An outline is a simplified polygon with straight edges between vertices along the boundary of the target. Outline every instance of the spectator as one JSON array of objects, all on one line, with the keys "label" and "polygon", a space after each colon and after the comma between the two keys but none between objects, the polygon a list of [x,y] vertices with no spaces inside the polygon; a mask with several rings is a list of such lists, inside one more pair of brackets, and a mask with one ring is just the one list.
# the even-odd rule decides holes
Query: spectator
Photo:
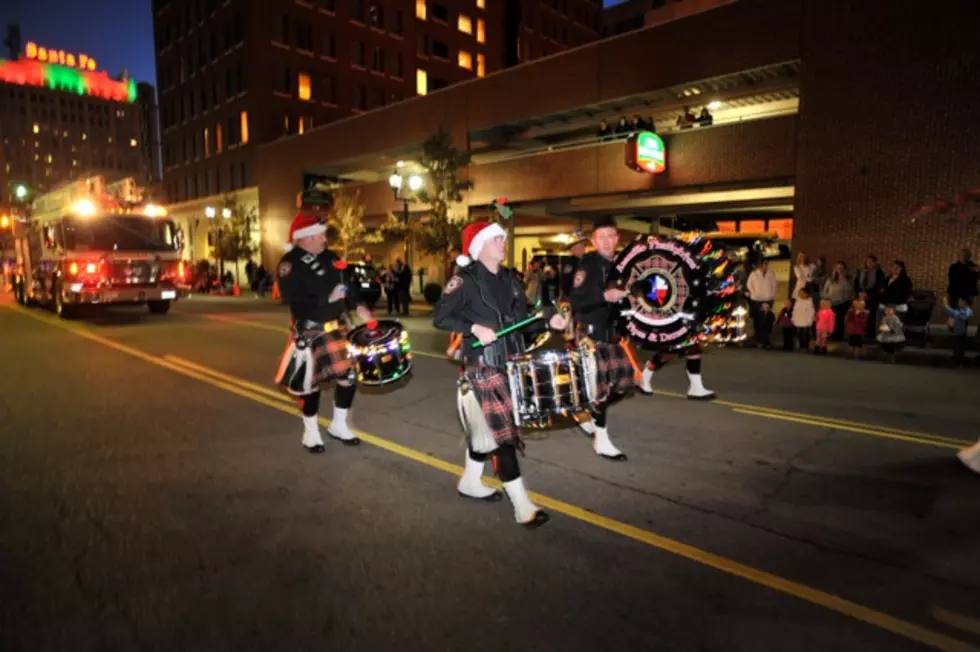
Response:
[{"label": "spectator", "polygon": [[599,124],[597,135],[600,139],[605,140],[612,136],[612,130],[608,124],[605,120],[601,120]]},{"label": "spectator", "polygon": [[834,331],[835,325],[835,316],[830,299],[823,299],[820,303],[820,309],[817,314],[816,319],[816,343],[814,352],[820,354],[827,354],[827,344]]},{"label": "spectator", "polygon": [[824,283],[821,296],[830,300],[835,317],[835,325],[832,336],[835,341],[842,341],[844,337],[845,325],[845,317],[852,304],[854,288],[853,282],[846,272],[846,265],[842,262],[838,262]]},{"label": "spectator", "polygon": [[540,268],[540,263],[537,261],[530,261],[525,277],[525,289],[527,298],[529,305],[534,306],[541,300],[542,292],[543,273]]},{"label": "spectator", "polygon": [[793,305],[792,312],[792,321],[802,350],[809,351],[810,333],[814,323],[815,317],[815,308],[810,293],[807,288],[803,287],[797,292],[796,299]]},{"label": "spectator", "polygon": [[621,117],[617,125],[615,132],[618,135],[627,134],[631,131],[629,123],[625,117]]},{"label": "spectator", "polygon": [[814,271],[816,266],[810,262],[806,253],[801,251],[797,254],[796,263],[793,268],[793,272],[795,279],[795,283],[791,297],[795,300],[801,289],[807,289],[809,298],[810,294],[811,284],[813,280]]},{"label": "spectator", "polygon": [[781,329],[783,340],[783,351],[792,351],[795,335],[795,329],[792,318],[792,303],[786,302],[781,310],[775,324]]},{"label": "spectator", "polygon": [[963,364],[966,339],[969,319],[973,316],[973,312],[966,298],[960,296],[955,307],[951,307],[948,298],[944,298],[944,307],[945,311],[950,317],[950,329],[952,332],[952,345],[954,366],[959,366]]},{"label": "spectator", "polygon": [[406,316],[409,314],[410,294],[412,278],[411,268],[399,258],[396,259],[393,271],[395,282],[395,290],[399,307],[402,315]]},{"label": "spectator", "polygon": [[950,265],[948,272],[948,285],[947,292],[949,305],[957,307],[959,299],[965,299],[968,305],[972,305],[973,299],[977,296],[978,268],[972,261],[972,252],[968,249],[962,249],[959,253],[957,261]]},{"label": "spectator", "polygon": [[750,308],[751,318],[755,321],[759,314],[762,304],[767,303],[772,305],[777,291],[777,281],[775,273],[769,266],[767,260],[762,260],[758,266],[749,275],[746,284],[746,293],[750,301]]},{"label": "spectator", "polygon": [[890,275],[880,295],[879,314],[886,307],[891,306],[900,318],[908,311],[908,303],[913,291],[913,284],[907,273],[905,263],[899,260],[894,260],[890,267]]},{"label": "spectator", "polygon": [[769,349],[771,345],[771,336],[774,324],[774,316],[769,303],[762,303],[759,309],[759,312],[754,321],[755,337],[757,345],[761,348],[765,349]]},{"label": "spectator", "polygon": [[656,134],[656,122],[652,116],[648,116],[646,120],[646,125],[648,130]]},{"label": "spectator", "polygon": [[396,315],[400,313],[400,299],[397,289],[397,280],[392,269],[384,266],[379,273],[379,277],[387,299],[387,316]]},{"label": "spectator", "polygon": [[895,355],[905,340],[903,324],[896,314],[894,306],[888,306],[884,307],[884,316],[878,328],[878,340],[887,359],[891,362],[895,362]]},{"label": "spectator", "polygon": [[709,111],[707,107],[703,107],[697,119],[698,124],[703,127],[705,126],[709,126],[713,124],[713,117]]},{"label": "spectator", "polygon": [[682,114],[678,116],[676,123],[676,127],[682,129],[691,129],[696,123],[696,118],[689,106],[684,106]]},{"label": "spectator", "polygon": [[845,317],[847,338],[851,353],[856,358],[860,357],[863,351],[863,341],[867,331],[869,319],[869,313],[863,300],[859,298],[853,301],[850,309]]},{"label": "spectator", "polygon": [[[860,271],[855,281],[855,295],[865,294],[866,308],[871,316],[876,316],[881,293],[886,283],[886,277],[875,255],[868,255],[864,266]],[[866,337],[874,337],[875,319],[869,319]]]}]

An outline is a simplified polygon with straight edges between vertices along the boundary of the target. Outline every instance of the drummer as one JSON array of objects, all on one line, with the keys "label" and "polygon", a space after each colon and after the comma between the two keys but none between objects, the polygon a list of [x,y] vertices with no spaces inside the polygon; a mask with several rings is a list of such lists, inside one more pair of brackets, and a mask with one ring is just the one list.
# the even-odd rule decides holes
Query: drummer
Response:
[{"label": "drummer", "polygon": [[[311,347],[314,366],[311,384],[298,396],[304,423],[303,445],[309,453],[323,453],[324,447],[318,423],[320,384],[336,380],[333,415],[328,431],[329,436],[347,445],[356,445],[360,443],[348,424],[348,413],[356,392],[357,370],[349,352],[346,327],[343,320],[349,306],[356,306],[357,315],[368,322],[374,318],[359,295],[357,284],[344,285],[343,272],[347,264],[326,248],[326,227],[316,216],[299,214],[292,221],[289,232],[290,242],[277,268],[279,289],[284,302],[288,305],[293,323],[293,337]],[[292,356],[291,347],[288,347],[279,369],[286,368],[286,356]]]},{"label": "drummer", "polygon": [[[475,222],[465,228],[462,235],[464,254],[456,259],[460,269],[448,282],[444,292],[435,307],[433,322],[438,329],[463,334],[462,348],[465,365],[465,379],[479,404],[476,416],[481,419],[479,428],[489,430],[492,440],[487,447],[491,453],[479,453],[474,450],[473,429],[467,433],[469,443],[464,472],[456,488],[463,497],[493,502],[501,500],[501,494],[482,482],[485,461],[490,454],[494,457],[494,467],[513,506],[516,521],[525,527],[534,528],[544,524],[550,518],[532,502],[525,488],[516,452],[524,447],[519,427],[514,422],[512,401],[504,368],[507,357],[525,352],[523,334],[517,331],[499,338],[494,332],[528,317],[527,299],[522,285],[512,270],[500,266],[505,259],[506,231],[498,224]],[[566,327],[566,319],[550,306],[542,311],[545,321],[534,322],[528,329],[541,329],[545,323],[557,331]],[[476,340],[484,346],[474,348]]]},{"label": "drummer", "polygon": [[[702,347],[697,343],[679,353],[685,358],[686,370],[689,382],[689,388],[687,394],[688,400],[709,401],[716,399],[716,393],[704,387],[701,372],[701,365]],[[661,352],[657,351],[653,355],[651,359],[644,367],[642,372],[641,383],[639,387],[640,392],[646,395],[653,395],[652,380],[655,372],[663,367],[666,363]]]},{"label": "drummer", "polygon": [[607,427],[607,411],[609,406],[624,396],[634,385],[634,370],[624,349],[618,345],[619,335],[615,324],[620,312],[619,304],[628,294],[623,288],[611,287],[614,277],[613,261],[619,236],[615,220],[612,216],[600,216],[593,221],[592,241],[595,251],[585,255],[574,277],[570,297],[578,341],[589,340],[594,341],[598,376],[597,388],[600,399],[592,410],[592,418],[579,422],[579,426],[593,438],[594,453],[607,460],[625,461],[627,456],[611,442]]}]

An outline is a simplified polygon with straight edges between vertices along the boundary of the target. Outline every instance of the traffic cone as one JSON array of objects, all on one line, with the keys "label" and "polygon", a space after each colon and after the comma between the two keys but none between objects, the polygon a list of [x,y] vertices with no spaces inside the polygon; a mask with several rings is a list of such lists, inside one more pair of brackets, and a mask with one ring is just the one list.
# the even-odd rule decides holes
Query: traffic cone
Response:
[{"label": "traffic cone", "polygon": [[627,340],[621,338],[620,345],[626,354],[626,355],[634,370],[634,378],[637,383],[642,379],[642,369],[637,360],[630,344]]},{"label": "traffic cone", "polygon": [[278,284],[276,281],[273,285],[272,292],[272,298],[275,302],[276,301],[280,300],[280,296],[278,288]]},{"label": "traffic cone", "polygon": [[234,283],[233,290],[233,296],[236,297],[240,297],[241,295],[241,290],[238,282],[237,281]]}]

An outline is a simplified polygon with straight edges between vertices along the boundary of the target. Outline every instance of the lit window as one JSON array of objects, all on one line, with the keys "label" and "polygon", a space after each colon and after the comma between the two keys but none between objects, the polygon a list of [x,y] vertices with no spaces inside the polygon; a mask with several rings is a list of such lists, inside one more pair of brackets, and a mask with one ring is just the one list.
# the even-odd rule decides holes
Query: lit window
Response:
[{"label": "lit window", "polygon": [[205,127],[203,131],[204,147],[204,151],[205,157],[210,156],[210,147],[209,128]]},{"label": "lit window", "polygon": [[422,20],[426,20],[427,16],[427,11],[426,0],[416,0],[416,18]]},{"label": "lit window", "polygon": [[242,144],[247,143],[249,139],[248,124],[248,116],[247,111],[242,111],[240,115],[241,140]]},{"label": "lit window", "polygon": [[223,138],[222,125],[218,124],[215,131],[216,137],[216,152],[221,153],[223,149]]},{"label": "lit window", "polygon": [[72,165],[73,167],[77,167],[78,165],[78,161],[73,159],[72,161]]},{"label": "lit window", "polygon": [[476,0],[476,6],[481,9],[485,9],[485,0]]},{"label": "lit window", "polygon": [[484,20],[478,18],[477,23],[476,40],[480,43],[485,43],[486,36],[485,35],[485,24]]},{"label": "lit window", "polygon": [[459,67],[469,70],[472,70],[472,57],[470,53],[460,49],[458,56],[458,63]]},{"label": "lit window", "polygon": [[477,76],[482,78],[485,74],[485,55],[477,53]]},{"label": "lit window", "polygon": [[310,77],[304,73],[300,73],[298,76],[298,97],[302,100],[310,100],[311,96]]},{"label": "lit window", "polygon": [[137,147],[137,140],[135,139],[131,139],[130,142],[131,147]]},{"label": "lit window", "polygon": [[46,162],[48,163],[52,163],[52,155],[50,154],[49,153],[46,157]]},{"label": "lit window", "polygon": [[87,135],[86,133],[82,133],[82,139],[83,141],[87,139]]},{"label": "lit window", "polygon": [[427,79],[427,72],[423,69],[417,69],[416,79],[417,93],[419,95],[426,95],[427,93],[428,82]]},{"label": "lit window", "polygon": [[464,14],[460,14],[458,20],[458,27],[459,31],[468,34],[472,34],[472,22],[470,18]]},{"label": "lit window", "polygon": [[38,134],[39,132],[39,126],[36,122],[33,126],[33,133]]}]

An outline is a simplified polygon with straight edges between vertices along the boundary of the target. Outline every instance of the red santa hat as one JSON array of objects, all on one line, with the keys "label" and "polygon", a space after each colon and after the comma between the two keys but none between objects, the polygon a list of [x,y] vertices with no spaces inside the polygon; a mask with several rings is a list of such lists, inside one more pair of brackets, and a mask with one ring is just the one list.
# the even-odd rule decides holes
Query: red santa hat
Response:
[{"label": "red santa hat", "polygon": [[463,253],[455,260],[460,267],[466,267],[479,257],[480,251],[486,242],[498,236],[506,237],[508,233],[497,223],[483,221],[468,224],[462,231],[462,247]]},{"label": "red santa hat", "polygon": [[295,216],[290,224],[289,233],[289,242],[286,243],[285,248],[288,251],[292,249],[294,243],[300,239],[326,232],[327,228],[317,216],[313,215],[299,213]]}]

